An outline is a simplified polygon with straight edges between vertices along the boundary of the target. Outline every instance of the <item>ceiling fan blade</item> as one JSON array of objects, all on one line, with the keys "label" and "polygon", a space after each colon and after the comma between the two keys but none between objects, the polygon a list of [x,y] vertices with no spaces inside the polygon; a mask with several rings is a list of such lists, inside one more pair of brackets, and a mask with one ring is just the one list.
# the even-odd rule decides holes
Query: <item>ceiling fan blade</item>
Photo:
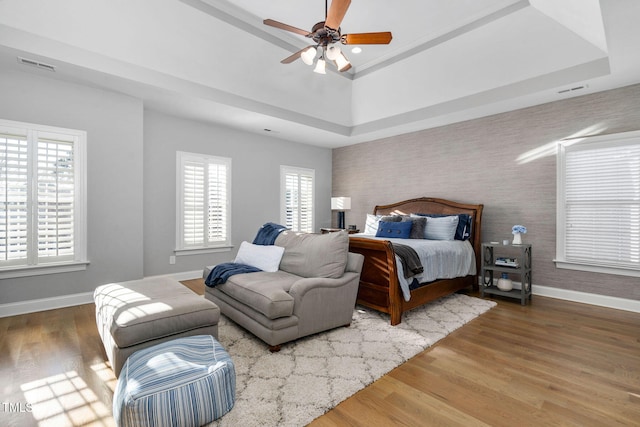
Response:
[{"label": "ceiling fan blade", "polygon": [[351,0],[332,0],[331,5],[327,13],[327,16],[325,22],[325,26],[335,30],[339,29],[341,23],[350,5]]},{"label": "ceiling fan blade", "polygon": [[374,33],[366,33],[346,34],[341,37],[341,42],[344,44],[389,44],[392,39],[392,32],[376,32]]},{"label": "ceiling fan blade", "polygon": [[307,37],[311,35],[308,31],[304,30],[270,19],[266,19],[262,22],[266,25],[270,26],[287,31],[288,31]]},{"label": "ceiling fan blade", "polygon": [[314,46],[308,46],[298,51],[286,58],[280,61],[283,64],[288,64],[293,62],[299,58],[301,57],[302,53],[308,49]]}]

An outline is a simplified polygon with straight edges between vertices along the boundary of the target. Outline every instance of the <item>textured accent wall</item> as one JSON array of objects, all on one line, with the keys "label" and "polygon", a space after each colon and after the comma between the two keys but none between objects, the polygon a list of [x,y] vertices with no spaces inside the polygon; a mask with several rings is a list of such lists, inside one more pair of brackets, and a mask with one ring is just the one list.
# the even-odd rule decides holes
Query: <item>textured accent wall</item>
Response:
[{"label": "textured accent wall", "polygon": [[355,224],[363,230],[365,216],[377,204],[385,204],[420,196],[437,197],[468,203],[484,203],[483,241],[500,241],[511,238],[511,227],[515,224],[525,225],[528,230],[522,240],[533,245],[533,284],[630,299],[640,300],[639,278],[556,269],[554,262],[556,243],[556,141],[575,135],[595,135],[640,130],[640,84],[564,100],[437,128],[340,148],[333,150],[333,196],[351,196],[352,209],[346,213],[346,224]]}]

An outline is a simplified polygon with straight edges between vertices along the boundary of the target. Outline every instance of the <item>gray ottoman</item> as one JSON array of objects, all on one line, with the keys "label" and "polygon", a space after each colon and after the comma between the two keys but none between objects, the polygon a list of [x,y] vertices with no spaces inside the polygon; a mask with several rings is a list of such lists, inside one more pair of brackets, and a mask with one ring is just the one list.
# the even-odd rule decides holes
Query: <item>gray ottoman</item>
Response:
[{"label": "gray ottoman", "polygon": [[207,335],[181,338],[153,346],[135,353],[128,358],[123,368],[114,393],[113,404],[113,415],[116,425],[123,427],[160,427],[169,426],[182,427],[201,426],[221,417],[232,409],[235,401],[236,381],[234,364],[228,354],[213,337]]},{"label": "gray ottoman", "polygon": [[198,295],[174,279],[163,277],[153,277],[139,280],[101,285],[94,291],[94,300],[96,307],[96,323],[108,358],[116,376],[118,376],[127,358],[136,351],[167,341],[181,337],[207,334],[217,338],[220,311],[217,305]]}]

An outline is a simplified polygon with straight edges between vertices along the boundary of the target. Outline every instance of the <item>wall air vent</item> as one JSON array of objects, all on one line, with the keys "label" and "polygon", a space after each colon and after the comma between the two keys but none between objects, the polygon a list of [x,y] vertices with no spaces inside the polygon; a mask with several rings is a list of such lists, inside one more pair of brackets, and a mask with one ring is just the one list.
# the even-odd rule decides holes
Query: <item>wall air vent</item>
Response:
[{"label": "wall air vent", "polygon": [[22,57],[17,57],[18,62],[22,64],[28,65],[40,68],[46,70],[50,71],[55,72],[56,67],[53,65],[47,64],[39,61],[26,58]]},{"label": "wall air vent", "polygon": [[564,89],[557,92],[559,94],[563,94],[579,90],[585,89],[589,87],[586,83],[585,85],[580,85],[573,87]]}]

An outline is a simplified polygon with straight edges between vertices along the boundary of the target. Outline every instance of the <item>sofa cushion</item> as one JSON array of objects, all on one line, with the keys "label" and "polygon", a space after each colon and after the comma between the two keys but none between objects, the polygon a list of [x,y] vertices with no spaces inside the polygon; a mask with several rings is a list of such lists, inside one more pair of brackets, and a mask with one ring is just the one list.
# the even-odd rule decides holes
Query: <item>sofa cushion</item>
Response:
[{"label": "sofa cushion", "polygon": [[216,286],[217,289],[236,300],[254,309],[270,319],[274,319],[293,315],[294,299],[288,292],[293,284],[301,278],[283,271],[276,272],[258,272],[231,276],[225,283]]},{"label": "sofa cushion", "polygon": [[276,239],[275,244],[285,248],[279,269],[305,278],[313,277],[338,278],[343,276],[346,267],[349,241],[348,233],[344,231],[322,234],[301,233],[290,231],[283,231]]},{"label": "sofa cushion", "polygon": [[168,336],[182,333],[210,325],[217,325],[220,313],[219,308],[175,280],[167,277],[153,277],[144,279],[103,285],[96,288],[94,295],[97,318],[100,324],[110,325],[110,334],[119,348],[127,347]]}]

